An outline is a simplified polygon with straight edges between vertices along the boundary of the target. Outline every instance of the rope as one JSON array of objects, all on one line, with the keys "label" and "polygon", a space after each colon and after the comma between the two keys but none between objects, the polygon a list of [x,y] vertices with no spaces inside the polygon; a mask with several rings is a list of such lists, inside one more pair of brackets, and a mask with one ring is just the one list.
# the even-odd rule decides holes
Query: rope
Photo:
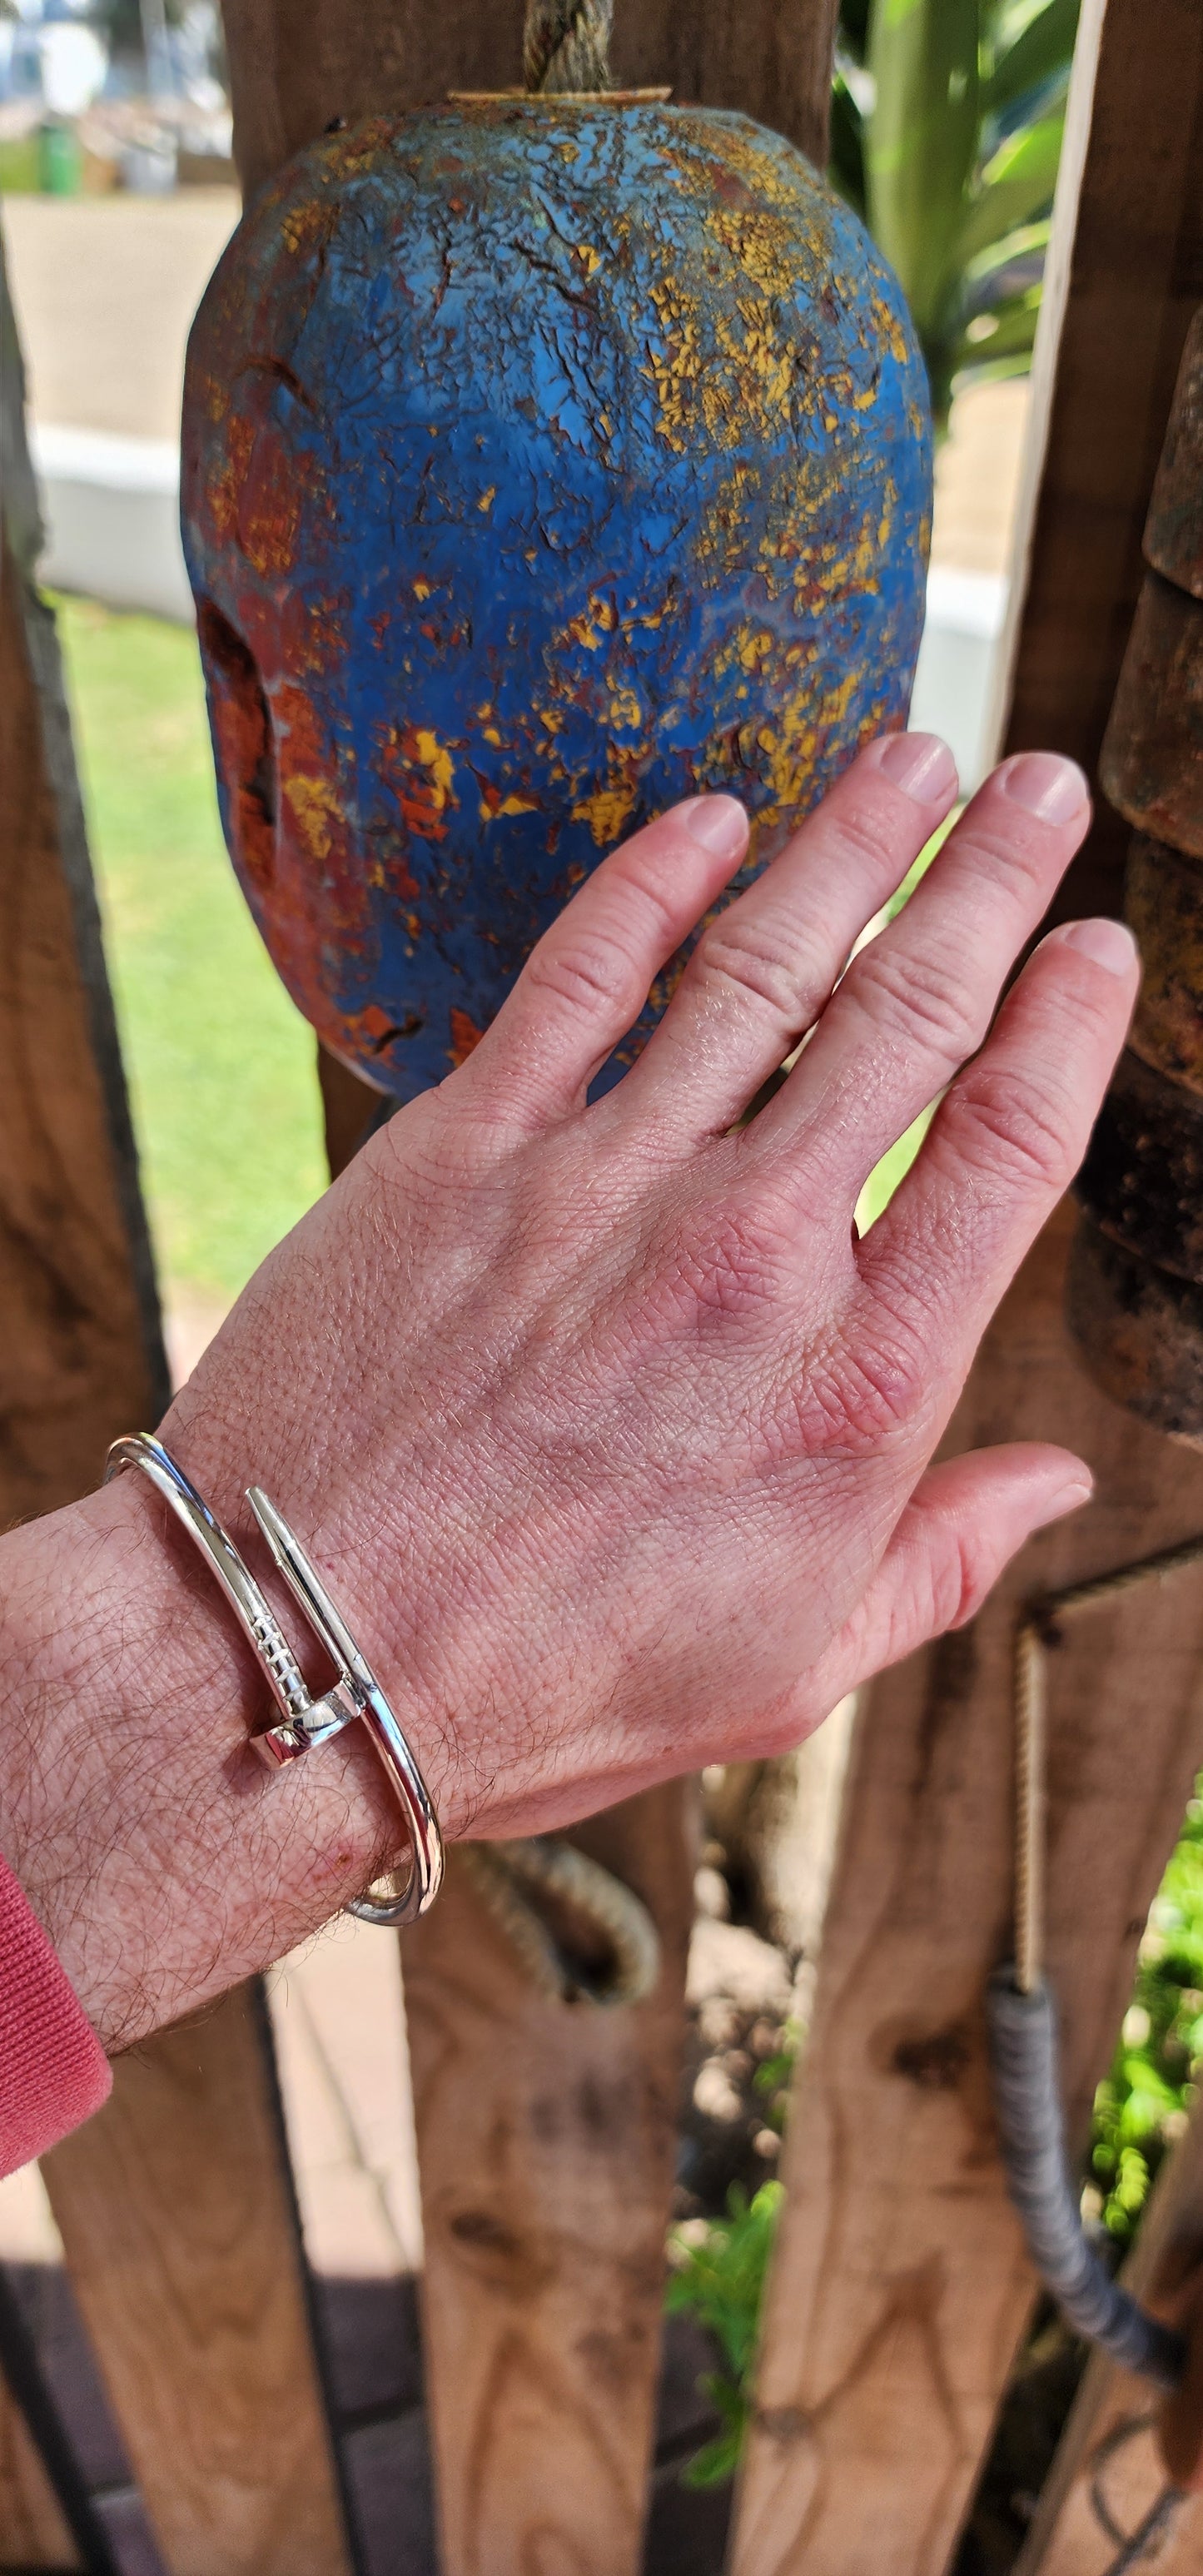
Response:
[{"label": "rope", "polygon": [[[1045,1787],[1047,1752],[1047,1649],[1059,1641],[1062,1622],[1085,1608],[1203,1562],[1203,1535],[1028,1604],[1016,1624],[1012,1673],[1016,1768],[1015,1865],[1015,1962],[992,1977],[986,1999],[990,2052],[1001,2160],[1033,2261],[1071,2327],[1124,2364],[1169,2390],[1179,2384],[1186,2359],[1185,2340],[1155,2319],[1111,2278],[1086,2235],[1064,2144],[1055,2006],[1043,1973],[1045,1897]],[[1178,2491],[1169,2487],[1134,2536],[1110,2532],[1122,2545],[1110,2576],[1135,2564],[1173,2511]]]},{"label": "rope", "polygon": [[527,0],[523,62],[525,85],[529,92],[562,93],[606,91],[611,85],[609,50],[614,0]]},{"label": "rope", "polygon": [[1035,1992],[1042,1975],[1044,1936],[1044,1822],[1046,1751],[1046,1651],[1059,1641],[1060,1621],[1102,1601],[1203,1562],[1202,1535],[1035,1601],[1021,1615],[1014,1637],[1013,1696],[1016,1744],[1015,1975],[1021,1992]]},{"label": "rope", "polygon": [[1171,2391],[1180,2382],[1186,2355],[1184,2339],[1153,2318],[1112,2279],[1083,2230],[1079,2197],[1066,2156],[1059,2079],[1056,2014],[1051,1992],[1043,1982],[1032,1991],[1020,1991],[1009,1966],[991,1978],[987,2001],[991,2063],[1000,2152],[1011,2198],[1020,2217],[1031,2257],[1069,2325],[1080,2335],[1109,2352],[1120,2364]]},{"label": "rope", "polygon": [[659,1934],[647,1906],[615,1876],[571,1844],[554,1836],[461,1846],[476,1891],[507,1936],[535,1986],[550,2000],[573,2003],[584,2000],[600,2006],[632,2005],[647,1999],[659,1980],[661,1958]]}]

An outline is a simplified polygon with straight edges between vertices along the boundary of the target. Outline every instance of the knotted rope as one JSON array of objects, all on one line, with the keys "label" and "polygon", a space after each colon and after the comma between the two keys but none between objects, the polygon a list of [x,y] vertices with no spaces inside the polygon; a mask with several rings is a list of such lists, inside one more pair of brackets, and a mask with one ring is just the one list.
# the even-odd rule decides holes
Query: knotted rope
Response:
[{"label": "knotted rope", "polygon": [[533,1983],[550,2000],[607,2006],[636,2004],[653,1992],[660,1972],[660,1941],[655,1923],[644,1902],[612,1874],[573,1845],[557,1837],[546,1835],[517,1840],[461,1845],[461,1854],[476,1891],[508,1938]]},{"label": "knotted rope", "polygon": [[[1166,2390],[1178,2386],[1186,2362],[1186,2343],[1111,2278],[1083,2229],[1077,2181],[1067,2158],[1063,2126],[1055,2006],[1043,1973],[1045,1808],[1047,1756],[1046,1655],[1061,1637],[1063,1620],[1147,1582],[1158,1582],[1203,1561],[1203,1538],[1197,1538],[1031,1603],[1021,1614],[1014,1636],[1013,1689],[1016,1765],[1015,1870],[1015,1958],[991,1978],[986,2007],[1001,2159],[1034,2263],[1072,2328]],[[1095,2514],[1118,2549],[1106,2576],[1121,2576],[1158,2548],[1184,2497],[1168,2482],[1134,2532],[1124,2535],[1108,2515],[1097,2473],[1091,2491]],[[1120,2432],[1140,2430],[1145,2418]],[[1100,2470],[1111,2446],[1099,2453]]]},{"label": "knotted rope", "polygon": [[559,93],[603,91],[611,87],[609,52],[614,0],[528,0],[524,37],[524,78],[528,92]]}]

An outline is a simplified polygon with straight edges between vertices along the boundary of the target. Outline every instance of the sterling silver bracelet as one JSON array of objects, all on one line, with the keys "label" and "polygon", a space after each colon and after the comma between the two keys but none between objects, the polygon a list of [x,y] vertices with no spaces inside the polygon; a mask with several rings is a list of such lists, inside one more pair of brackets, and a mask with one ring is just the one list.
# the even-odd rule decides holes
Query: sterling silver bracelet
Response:
[{"label": "sterling silver bracelet", "polygon": [[357,1720],[364,1726],[402,1810],[410,1843],[410,1866],[400,1895],[384,1898],[368,1893],[345,1909],[362,1920],[391,1927],[412,1923],[430,1907],[442,1881],[444,1862],[442,1838],[429,1792],[404,1734],[376,1678],[288,1524],[259,1486],[247,1488],[247,1499],[272,1556],[312,1630],[336,1666],[339,1677],[331,1689],[315,1700],[268,1602],[229,1535],[177,1463],[153,1435],[139,1434],[118,1439],[108,1451],[105,1482],[129,1466],[144,1472],[175,1513],[216,1576],[264,1672],[282,1717],[249,1740],[270,1771],[301,1758]]}]

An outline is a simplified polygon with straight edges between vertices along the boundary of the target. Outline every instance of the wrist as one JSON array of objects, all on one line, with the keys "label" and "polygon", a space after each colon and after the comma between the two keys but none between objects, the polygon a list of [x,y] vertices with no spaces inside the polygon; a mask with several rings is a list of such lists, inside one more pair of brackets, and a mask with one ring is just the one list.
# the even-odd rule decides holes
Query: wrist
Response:
[{"label": "wrist", "polygon": [[[0,1659],[6,1706],[0,1772],[0,1844],[107,2047],[121,2047],[280,1956],[403,1853],[401,1817],[370,1746],[356,1727],[279,1776],[264,1772],[247,1740],[270,1706],[262,1674],[215,1582],[144,1478],[127,1474],[98,1494],[0,1541]],[[263,1544],[246,1531],[239,1485],[213,1439],[177,1443],[182,1458],[262,1576]],[[327,1553],[317,1532],[311,1550],[370,1656],[378,1649],[367,1599],[372,1576],[331,1533]],[[452,1789],[444,1752],[449,1731],[413,1715],[395,1653],[380,1664],[442,1812]],[[198,1446],[210,1452],[206,1471],[186,1451]],[[280,1604],[285,1627],[299,1644],[297,1626]]]}]

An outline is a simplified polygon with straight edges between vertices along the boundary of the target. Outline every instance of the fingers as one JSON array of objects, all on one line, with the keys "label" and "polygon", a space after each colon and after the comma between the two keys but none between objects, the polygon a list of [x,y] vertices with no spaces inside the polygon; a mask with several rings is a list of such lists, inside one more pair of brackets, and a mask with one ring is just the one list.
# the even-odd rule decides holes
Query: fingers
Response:
[{"label": "fingers", "polygon": [[995,1029],[980,1055],[955,1081],[938,1109],[916,1163],[858,1249],[862,1285],[891,1319],[918,1318],[924,1347],[939,1356],[941,1376],[958,1386],[988,1320],[1021,1260],[1077,1169],[1126,1032],[1140,977],[1136,945],[1124,924],[1098,919],[1057,928],[1038,948],[1003,1006]]},{"label": "fingers", "polygon": [[1085,780],[1075,765],[1046,753],[1020,755],[1004,764],[976,795],[901,915],[857,956],[788,1082],[757,1122],[758,1141],[768,1152],[805,1134],[829,1178],[854,1195],[878,1160],[982,1043],[1008,970],[1041,918],[1088,825],[1089,801]]},{"label": "fingers", "polygon": [[538,943],[500,1013],[453,1081],[495,1099],[500,1111],[520,1123],[540,1123],[566,1114],[580,1103],[590,1080],[638,1017],[655,977],[743,861],[748,836],[747,814],[735,798],[716,794],[681,804],[635,835],[601,864]]},{"label": "fingers", "polygon": [[858,757],[814,814],[749,890],[724,908],[703,933],[664,1019],[622,1088],[622,1115],[666,1115],[697,1139],[729,1128],[821,1011],[861,930],[897,887],[956,799],[957,777],[952,755],[933,734],[883,736]]},{"label": "fingers", "polygon": [[1070,1452],[1041,1443],[1014,1443],[974,1452],[930,1469],[923,1476],[856,1611],[806,1684],[809,1705],[817,1685],[821,1703],[829,1706],[869,1677],[974,1616],[1007,1565],[1034,1532],[1086,1503],[1093,1487],[1088,1468]]}]

